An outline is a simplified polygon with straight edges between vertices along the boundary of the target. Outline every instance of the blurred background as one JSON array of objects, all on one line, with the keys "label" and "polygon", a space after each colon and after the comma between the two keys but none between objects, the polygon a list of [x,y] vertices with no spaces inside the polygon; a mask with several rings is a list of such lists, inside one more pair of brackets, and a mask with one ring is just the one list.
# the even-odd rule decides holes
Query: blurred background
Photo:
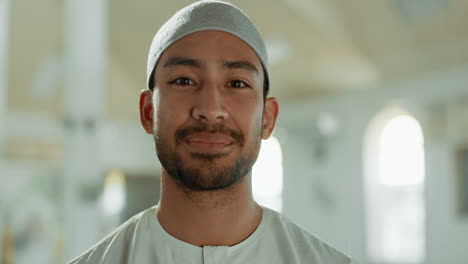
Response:
[{"label": "blurred background", "polygon": [[[298,224],[362,263],[387,264],[467,264],[468,257],[468,1],[462,0],[238,0],[233,2],[246,11],[259,28],[265,38],[271,62],[271,94],[280,100],[280,115],[273,138],[263,142],[259,159],[253,170],[254,197],[261,203],[283,213]],[[191,1],[139,0],[0,0],[0,264],[63,263],[81,253],[131,216],[157,203],[159,195],[160,166],[155,154],[152,137],[144,133],[139,123],[138,107],[139,93],[145,86],[146,57],[153,35],[167,18]]]}]

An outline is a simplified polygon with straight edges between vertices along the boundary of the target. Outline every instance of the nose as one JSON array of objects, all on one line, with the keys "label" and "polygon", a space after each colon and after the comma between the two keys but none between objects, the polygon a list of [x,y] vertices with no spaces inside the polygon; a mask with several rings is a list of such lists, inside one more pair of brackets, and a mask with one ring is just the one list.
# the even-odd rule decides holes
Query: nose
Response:
[{"label": "nose", "polygon": [[207,84],[200,88],[196,96],[197,96],[195,105],[192,111],[192,115],[194,119],[209,123],[218,123],[223,121],[228,118],[228,113],[227,113],[223,103],[223,97],[222,93],[215,85],[211,85]]}]

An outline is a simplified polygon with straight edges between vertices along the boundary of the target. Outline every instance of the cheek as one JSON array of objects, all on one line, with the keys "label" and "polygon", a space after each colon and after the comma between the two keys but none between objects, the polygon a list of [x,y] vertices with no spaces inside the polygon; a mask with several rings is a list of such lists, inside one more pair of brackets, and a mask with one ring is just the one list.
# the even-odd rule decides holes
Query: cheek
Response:
[{"label": "cheek", "polygon": [[162,95],[160,99],[156,100],[154,121],[160,134],[169,135],[174,134],[175,130],[182,124],[183,124],[187,117],[187,111],[186,106],[187,104],[182,101],[184,100],[172,100],[170,97]]},{"label": "cheek", "polygon": [[240,127],[243,128],[244,137],[246,137],[246,140],[256,140],[261,132],[262,124],[262,113],[263,115],[262,105],[257,102],[253,102],[248,104],[244,103],[238,107],[236,113],[237,117],[236,118],[240,124]]}]

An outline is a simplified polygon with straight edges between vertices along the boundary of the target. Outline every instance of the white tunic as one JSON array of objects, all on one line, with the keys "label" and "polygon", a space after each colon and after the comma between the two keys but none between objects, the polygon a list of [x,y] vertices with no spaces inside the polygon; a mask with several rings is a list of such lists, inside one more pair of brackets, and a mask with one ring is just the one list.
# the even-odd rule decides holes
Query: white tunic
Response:
[{"label": "white tunic", "polygon": [[146,210],[131,218],[85,253],[73,260],[69,264],[165,264],[179,263],[208,264],[220,263],[239,264],[252,263],[259,264],[264,263],[268,264],[283,263],[343,264],[354,263],[350,258],[321,241],[278,213],[267,208],[263,208],[262,220],[257,229],[244,241],[234,246],[206,246],[200,247],[189,244],[173,237],[162,228],[155,214],[156,206]]}]

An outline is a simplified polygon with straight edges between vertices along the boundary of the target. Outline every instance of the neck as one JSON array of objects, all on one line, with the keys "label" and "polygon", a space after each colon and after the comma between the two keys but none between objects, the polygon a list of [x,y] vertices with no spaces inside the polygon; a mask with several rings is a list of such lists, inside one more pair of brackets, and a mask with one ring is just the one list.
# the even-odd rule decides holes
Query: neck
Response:
[{"label": "neck", "polygon": [[253,233],[260,223],[262,215],[262,208],[253,200],[251,188],[251,176],[247,175],[242,182],[226,190],[202,192],[196,192],[188,191],[178,184],[163,170],[161,185],[161,197],[156,214],[161,225],[169,234],[178,239],[197,246],[232,246],[241,242]]}]

